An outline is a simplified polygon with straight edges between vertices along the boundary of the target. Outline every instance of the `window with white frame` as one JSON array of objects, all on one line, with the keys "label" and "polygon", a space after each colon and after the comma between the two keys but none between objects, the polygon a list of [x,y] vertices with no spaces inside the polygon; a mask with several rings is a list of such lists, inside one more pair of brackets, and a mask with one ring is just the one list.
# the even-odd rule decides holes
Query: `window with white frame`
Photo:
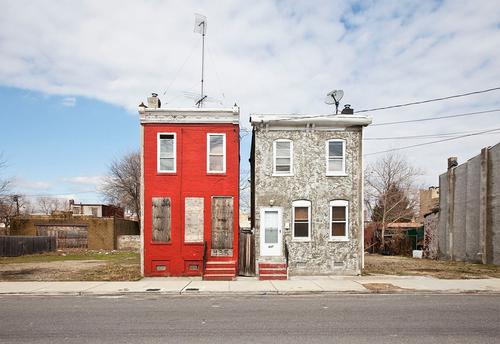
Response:
[{"label": "window with white frame", "polygon": [[292,202],[292,213],[293,231],[292,235],[294,240],[301,240],[306,241],[310,240],[311,234],[311,202],[304,200],[300,200]]},{"label": "window with white frame", "polygon": [[285,139],[280,139],[273,142],[273,175],[293,175],[293,141]]},{"label": "window with white frame", "polygon": [[158,136],[157,146],[158,156],[158,172],[176,172],[176,133],[159,133]]},{"label": "window with white frame", "polygon": [[226,134],[207,134],[207,173],[226,173]]},{"label": "window with white frame", "polygon": [[348,201],[342,200],[334,200],[330,202],[330,240],[348,240]]},{"label": "window with white frame", "polygon": [[337,175],[345,175],[345,140],[335,139],[326,141],[326,164],[327,174],[332,176]]}]

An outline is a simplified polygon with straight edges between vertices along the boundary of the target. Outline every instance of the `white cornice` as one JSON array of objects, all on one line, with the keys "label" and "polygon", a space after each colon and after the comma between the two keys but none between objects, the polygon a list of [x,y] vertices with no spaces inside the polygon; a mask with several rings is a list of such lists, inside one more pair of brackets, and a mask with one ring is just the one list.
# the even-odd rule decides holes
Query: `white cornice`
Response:
[{"label": "white cornice", "polygon": [[156,109],[139,107],[140,120],[141,124],[150,123],[226,123],[239,124],[239,107],[236,106],[232,108],[162,108]]},{"label": "white cornice", "polygon": [[250,122],[252,126],[264,125],[268,127],[283,128],[289,128],[306,127],[313,124],[315,128],[345,128],[355,126],[366,126],[372,123],[372,119],[370,116],[358,115],[320,115],[286,114],[252,114],[250,118]]}]

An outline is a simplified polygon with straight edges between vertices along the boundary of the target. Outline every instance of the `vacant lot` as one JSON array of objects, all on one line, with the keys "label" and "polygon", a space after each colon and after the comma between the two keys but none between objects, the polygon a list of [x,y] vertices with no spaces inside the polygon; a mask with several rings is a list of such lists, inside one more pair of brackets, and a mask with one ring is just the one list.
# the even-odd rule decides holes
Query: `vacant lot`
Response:
[{"label": "vacant lot", "polygon": [[72,250],[16,257],[0,257],[0,281],[7,281],[113,281],[140,280],[139,254],[134,252],[110,251],[78,251]]},{"label": "vacant lot", "polygon": [[500,278],[500,266],[490,265],[476,264],[448,261],[442,261],[423,259],[417,259],[398,256],[385,256],[374,254],[365,254],[365,268],[363,272],[365,275],[376,274],[401,275],[425,275],[445,279],[468,279],[489,278],[491,277]]}]

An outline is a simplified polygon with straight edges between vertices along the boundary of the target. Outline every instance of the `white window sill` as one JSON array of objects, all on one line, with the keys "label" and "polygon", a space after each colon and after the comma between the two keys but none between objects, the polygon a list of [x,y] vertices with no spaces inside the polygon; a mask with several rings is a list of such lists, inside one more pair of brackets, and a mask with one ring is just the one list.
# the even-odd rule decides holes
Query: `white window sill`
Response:
[{"label": "white window sill", "polygon": [[306,243],[311,242],[311,239],[309,238],[302,239],[298,238],[292,238],[292,242]]},{"label": "white window sill", "polygon": [[331,238],[330,237],[329,242],[348,242],[351,241],[347,238]]},{"label": "white window sill", "polygon": [[343,173],[338,172],[340,173],[327,172],[329,173],[326,173],[326,176],[340,176],[345,177],[343,176],[348,176],[348,174],[346,173],[341,172]]},{"label": "white window sill", "polygon": [[294,174],[281,174],[273,173],[272,176],[278,176],[276,177],[286,176],[284,177],[289,176],[294,176]]}]

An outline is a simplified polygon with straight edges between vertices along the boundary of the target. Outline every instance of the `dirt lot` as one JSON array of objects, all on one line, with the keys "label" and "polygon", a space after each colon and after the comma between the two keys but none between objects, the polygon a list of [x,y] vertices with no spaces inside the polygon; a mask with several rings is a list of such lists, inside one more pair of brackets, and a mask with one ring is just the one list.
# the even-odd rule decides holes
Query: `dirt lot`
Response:
[{"label": "dirt lot", "polygon": [[500,278],[500,266],[490,265],[476,264],[448,261],[441,261],[425,259],[417,259],[398,256],[385,256],[374,254],[365,254],[365,268],[363,272],[364,275],[380,274],[397,275],[408,275],[431,276],[443,279],[469,279],[488,278],[492,277],[496,278]]},{"label": "dirt lot", "polygon": [[0,281],[113,281],[140,280],[139,254],[134,252],[110,251],[73,251],[61,251],[50,253],[32,255],[17,257],[0,257]]}]

